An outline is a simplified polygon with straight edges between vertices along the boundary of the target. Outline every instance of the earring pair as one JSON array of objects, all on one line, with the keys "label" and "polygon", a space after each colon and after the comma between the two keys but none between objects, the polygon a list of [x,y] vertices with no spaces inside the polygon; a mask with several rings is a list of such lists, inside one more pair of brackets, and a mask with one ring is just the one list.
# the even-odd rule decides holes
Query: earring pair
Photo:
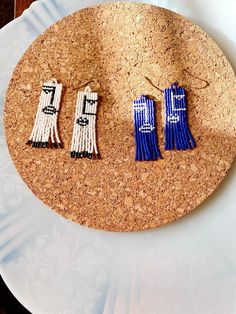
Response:
[{"label": "earring pair", "polygon": [[[43,148],[52,147],[58,148],[63,146],[59,137],[57,125],[58,115],[61,100],[62,90],[62,84],[59,84],[56,79],[53,79],[44,83],[42,88],[35,120],[31,134],[27,143],[33,147]],[[98,95],[96,92],[92,92],[90,87],[88,85],[83,92],[79,91],[77,96],[75,116],[73,130],[70,156],[73,158],[87,158],[91,159],[94,157],[99,158],[98,148],[96,142],[96,119],[98,99]]]},{"label": "earring pair", "polygon": [[[165,118],[164,135],[165,141],[164,146],[165,150],[171,150],[175,149],[180,150],[193,149],[196,145],[193,137],[189,129],[187,121],[187,105],[185,89],[183,87],[179,87],[177,81],[169,86],[171,87],[164,90]],[[143,94],[139,99],[133,101],[134,120],[135,138],[136,147],[135,160],[139,161],[146,160],[151,160],[162,159],[157,140],[154,107],[154,101]]]}]

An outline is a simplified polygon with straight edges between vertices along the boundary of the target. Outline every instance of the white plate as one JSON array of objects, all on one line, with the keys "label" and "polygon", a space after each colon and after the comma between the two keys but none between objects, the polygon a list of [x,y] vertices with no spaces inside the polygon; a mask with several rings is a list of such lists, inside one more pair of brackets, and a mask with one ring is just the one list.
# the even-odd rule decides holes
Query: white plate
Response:
[{"label": "white plate", "polygon": [[[91,313],[102,314],[170,314],[236,314],[236,249],[235,245],[236,231],[236,168],[234,164],[225,180],[211,198],[198,209],[180,220],[153,231],[128,234],[102,232],[85,228],[63,219],[44,205],[30,192],[17,173],[8,154],[1,125],[0,139],[0,272],[10,289],[20,302],[34,314],[86,314]],[[41,0],[36,2],[19,18],[11,23],[0,31],[0,91],[1,117],[5,92],[13,70],[19,59],[32,41],[50,25],[64,16],[80,8],[106,1],[52,0]],[[232,64],[236,69],[236,22],[235,18],[236,4],[234,0],[215,1],[197,0],[148,1],[147,2],[168,8],[190,18],[196,22],[214,38],[228,57]]]}]

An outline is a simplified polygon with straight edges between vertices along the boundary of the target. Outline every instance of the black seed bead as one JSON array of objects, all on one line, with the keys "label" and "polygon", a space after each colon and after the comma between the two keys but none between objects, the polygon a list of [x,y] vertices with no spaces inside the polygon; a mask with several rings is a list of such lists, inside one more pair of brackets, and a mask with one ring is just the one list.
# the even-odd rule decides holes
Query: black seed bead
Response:
[{"label": "black seed bead", "polygon": [[75,151],[71,151],[70,154],[71,158],[75,158],[76,156],[76,152]]}]

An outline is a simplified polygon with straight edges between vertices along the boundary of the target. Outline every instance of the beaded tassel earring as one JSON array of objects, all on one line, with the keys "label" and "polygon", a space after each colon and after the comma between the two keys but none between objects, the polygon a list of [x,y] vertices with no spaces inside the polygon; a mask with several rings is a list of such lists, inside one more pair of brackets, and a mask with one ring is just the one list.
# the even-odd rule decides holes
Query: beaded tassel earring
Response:
[{"label": "beaded tassel earring", "polygon": [[146,96],[141,95],[139,99],[133,101],[134,122],[135,134],[136,149],[135,160],[139,161],[148,160],[162,159],[159,149],[158,149],[156,132],[154,110],[154,101]]},{"label": "beaded tassel earring", "polygon": [[98,99],[98,95],[96,92],[92,92],[90,87],[88,85],[83,92],[78,92],[76,109],[71,147],[71,152],[70,154],[72,158],[82,158],[86,157],[90,159],[95,155],[98,159],[100,158],[97,147],[96,140],[96,118]]},{"label": "beaded tassel earring", "polygon": [[187,123],[187,108],[186,97],[184,88],[178,86],[178,82],[174,82],[176,83],[171,84],[171,87],[164,90],[165,106],[165,150],[172,150],[175,148],[179,150],[193,149],[196,145],[193,136],[192,136]]},{"label": "beaded tassel earring", "polygon": [[59,138],[57,127],[57,123],[58,113],[60,104],[62,89],[62,84],[58,84],[56,79],[53,79],[44,83],[41,93],[38,107],[34,124],[31,134],[27,143],[33,147],[43,148],[52,147],[62,147],[62,144]]}]

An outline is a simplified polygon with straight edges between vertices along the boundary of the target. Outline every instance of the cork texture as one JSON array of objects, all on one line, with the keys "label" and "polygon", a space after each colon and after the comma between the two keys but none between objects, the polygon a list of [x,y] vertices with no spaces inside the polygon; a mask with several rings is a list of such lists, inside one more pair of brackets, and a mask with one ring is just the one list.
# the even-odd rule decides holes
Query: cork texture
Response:
[{"label": "cork texture", "polygon": [[[112,231],[136,231],[154,228],[183,216],[201,204],[215,189],[226,174],[235,156],[236,150],[236,82],[234,72],[222,52],[207,34],[187,19],[168,10],[145,4],[123,3],[115,3],[101,5],[82,10],[63,19],[51,27],[32,44],[20,61],[15,70],[8,89],[4,115],[5,132],[11,156],[18,171],[25,182],[36,196],[59,214],[80,224],[94,228]],[[97,139],[102,160],[71,159],[69,155],[72,135],[78,86],[93,79],[99,82],[99,101],[97,123]],[[180,84],[185,86],[188,93],[188,119],[191,131],[196,141],[197,148],[191,151],[164,151],[163,125],[164,117],[164,108],[163,95],[145,79],[145,76],[162,89],[169,86],[171,82],[178,80]],[[63,84],[63,96],[58,120],[61,138],[64,144],[64,149],[37,149],[26,145],[33,126],[42,84],[53,77]],[[156,101],[156,116],[158,131],[159,146],[164,159],[155,161],[134,162],[135,143],[134,137],[132,100],[137,98],[142,93],[152,96]],[[198,78],[206,80],[210,86],[198,90],[206,84]]]}]

